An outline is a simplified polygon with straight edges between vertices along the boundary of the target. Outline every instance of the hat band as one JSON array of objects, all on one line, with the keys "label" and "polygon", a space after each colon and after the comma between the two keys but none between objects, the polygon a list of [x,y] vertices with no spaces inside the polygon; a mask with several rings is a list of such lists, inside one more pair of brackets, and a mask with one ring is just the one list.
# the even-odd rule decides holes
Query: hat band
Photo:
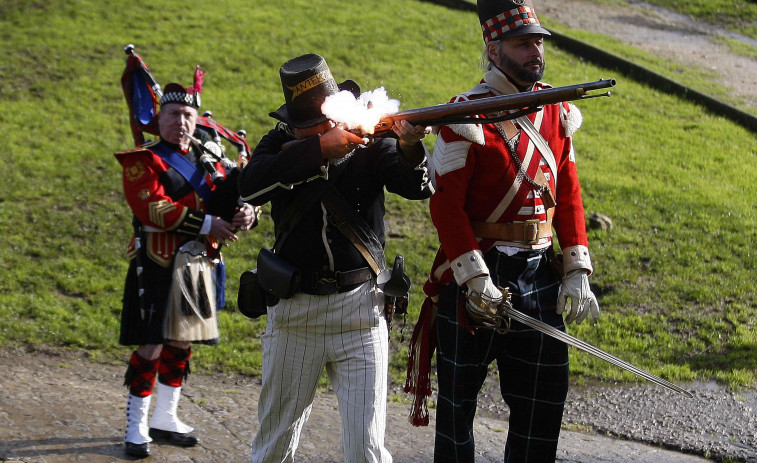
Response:
[{"label": "hat band", "polygon": [[163,95],[160,102],[161,105],[165,104],[174,103],[187,105],[194,106],[199,106],[199,102],[195,103],[195,94],[190,93],[176,92],[171,92]]},{"label": "hat band", "polygon": [[528,6],[522,6],[502,13],[486,21],[482,26],[485,43],[495,40],[508,32],[523,26],[531,24],[539,25],[540,24],[536,14],[532,8]]},{"label": "hat band", "polygon": [[330,70],[324,70],[308,78],[292,87],[288,86],[286,87],[292,92],[291,101],[308,91],[328,81],[333,79]]}]

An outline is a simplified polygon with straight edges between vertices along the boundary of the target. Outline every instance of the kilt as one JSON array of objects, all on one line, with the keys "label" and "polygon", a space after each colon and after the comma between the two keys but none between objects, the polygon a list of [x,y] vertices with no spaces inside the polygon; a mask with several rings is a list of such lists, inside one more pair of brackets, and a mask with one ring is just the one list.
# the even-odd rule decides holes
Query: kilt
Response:
[{"label": "kilt", "polygon": [[[163,324],[169,295],[172,283],[172,267],[165,268],[148,258],[143,258],[144,303],[144,317],[142,316],[136,267],[136,259],[132,259],[128,268],[123,297],[119,343],[126,346],[152,344],[163,344],[169,341],[163,337]],[[217,338],[198,342],[204,344],[217,344],[220,339]]]},{"label": "kilt", "polygon": [[[470,327],[462,301],[462,291],[453,281],[440,292],[437,325],[437,357],[438,395],[434,462],[475,462],[473,427],[477,397],[487,376],[489,364],[496,360],[501,393],[510,410],[509,426],[504,462],[554,462],[565,400],[567,395],[569,371],[567,345],[514,321],[508,333],[500,334],[489,328]],[[510,290],[514,308],[560,329],[565,330],[562,317],[555,312],[560,280],[549,264],[543,251],[522,251],[511,257],[494,249],[484,255],[494,283]]]}]

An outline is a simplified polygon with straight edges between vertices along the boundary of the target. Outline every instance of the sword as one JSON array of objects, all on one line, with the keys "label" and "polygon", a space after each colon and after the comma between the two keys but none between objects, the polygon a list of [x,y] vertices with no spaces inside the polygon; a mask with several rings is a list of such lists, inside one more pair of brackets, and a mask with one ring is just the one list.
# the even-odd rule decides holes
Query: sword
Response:
[{"label": "sword", "polygon": [[[663,379],[606,352],[588,343],[557,329],[552,326],[525,314],[513,308],[510,302],[509,291],[505,288],[499,287],[503,294],[502,300],[497,307],[497,311],[512,319],[576,348],[595,356],[605,361],[637,375],[647,380],[693,399],[693,394],[668,381]],[[485,300],[477,294],[472,297],[469,295],[468,300],[474,304],[478,309],[486,309],[491,301]],[[492,318],[499,318],[504,321],[502,315],[487,314]],[[495,329],[500,325],[494,320]]]}]

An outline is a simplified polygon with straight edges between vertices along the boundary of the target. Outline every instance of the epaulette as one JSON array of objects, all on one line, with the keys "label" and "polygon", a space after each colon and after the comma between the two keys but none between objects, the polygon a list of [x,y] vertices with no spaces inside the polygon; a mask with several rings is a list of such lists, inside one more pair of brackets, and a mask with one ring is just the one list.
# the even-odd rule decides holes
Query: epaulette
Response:
[{"label": "epaulette", "polygon": [[560,119],[564,130],[567,137],[571,137],[582,125],[583,119],[581,112],[574,104],[568,102],[560,105]]},{"label": "epaulette", "polygon": [[[485,143],[483,128],[480,124],[449,124],[448,127],[456,134],[472,142],[483,146]],[[484,84],[480,84],[469,91],[460,94],[455,97],[455,102],[464,101],[471,101],[471,96],[480,95],[485,93],[489,93],[488,87]]]},{"label": "epaulette", "polygon": [[149,148],[159,143],[159,140],[151,140],[138,147],[118,152],[114,153],[114,156],[119,157],[132,154],[139,153],[145,151],[149,151],[148,147]]}]

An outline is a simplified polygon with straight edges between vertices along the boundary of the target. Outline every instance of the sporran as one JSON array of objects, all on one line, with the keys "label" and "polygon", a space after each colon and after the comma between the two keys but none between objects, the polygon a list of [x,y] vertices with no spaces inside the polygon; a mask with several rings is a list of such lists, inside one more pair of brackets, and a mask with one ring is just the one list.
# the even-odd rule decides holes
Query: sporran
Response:
[{"label": "sporran", "polygon": [[207,256],[204,243],[193,240],[183,245],[178,251],[174,259],[173,268],[172,286],[169,295],[163,329],[164,338],[179,341],[199,341],[215,339],[219,337],[216,314],[217,308],[215,273]]}]

